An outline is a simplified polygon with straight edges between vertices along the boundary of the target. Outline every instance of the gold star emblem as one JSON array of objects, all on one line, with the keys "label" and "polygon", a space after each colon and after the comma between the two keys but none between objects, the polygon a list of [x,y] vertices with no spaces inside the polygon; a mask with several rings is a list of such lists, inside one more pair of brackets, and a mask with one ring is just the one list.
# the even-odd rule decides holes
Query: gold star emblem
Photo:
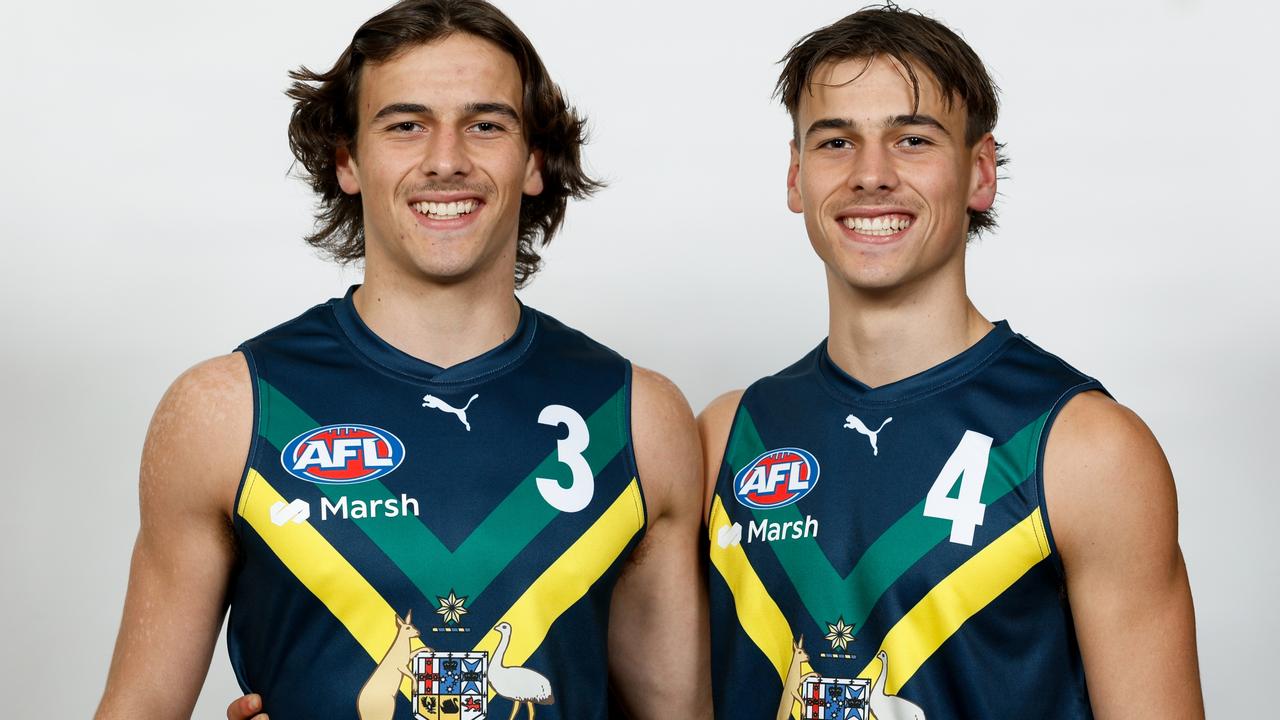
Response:
[{"label": "gold star emblem", "polygon": [[462,615],[468,614],[468,611],[464,606],[467,599],[466,595],[460,598],[456,596],[455,592],[451,589],[448,597],[442,597],[438,596],[439,606],[436,610],[436,614],[441,615],[447,624],[459,624]]},{"label": "gold star emblem", "polygon": [[842,651],[847,650],[848,644],[854,640],[853,631],[853,627],[845,624],[842,617],[834,624],[826,624],[829,631],[825,638],[830,641],[833,650],[838,649]]}]

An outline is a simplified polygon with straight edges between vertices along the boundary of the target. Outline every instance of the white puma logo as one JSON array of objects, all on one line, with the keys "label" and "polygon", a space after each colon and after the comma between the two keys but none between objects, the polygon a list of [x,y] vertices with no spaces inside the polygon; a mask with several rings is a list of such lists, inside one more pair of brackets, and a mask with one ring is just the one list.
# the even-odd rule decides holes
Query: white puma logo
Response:
[{"label": "white puma logo", "polygon": [[471,429],[466,416],[466,412],[472,402],[478,398],[478,394],[473,394],[466,404],[461,408],[455,408],[440,398],[428,394],[423,396],[422,407],[428,407],[450,413],[454,414],[463,424],[467,431]]},{"label": "white puma logo", "polygon": [[867,436],[873,450],[873,456],[878,456],[878,451],[877,442],[879,432],[894,418],[890,417],[883,421],[883,422],[877,430],[871,431],[859,418],[852,414],[847,416],[844,428],[853,429],[859,433]]}]

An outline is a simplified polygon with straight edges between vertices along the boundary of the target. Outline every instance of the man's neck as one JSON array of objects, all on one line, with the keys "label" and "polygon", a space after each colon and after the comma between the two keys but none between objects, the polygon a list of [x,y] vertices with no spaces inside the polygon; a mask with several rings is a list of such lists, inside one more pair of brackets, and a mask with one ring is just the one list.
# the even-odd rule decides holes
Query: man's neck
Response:
[{"label": "man's neck", "polygon": [[967,296],[962,270],[947,277],[934,277],[911,286],[869,293],[852,287],[827,271],[830,309],[828,351],[833,362],[851,376],[871,387],[886,385],[922,372],[955,356],[974,344],[991,330],[992,324],[979,313]]},{"label": "man's neck", "polygon": [[514,282],[461,282],[445,285],[417,282],[395,275],[387,275],[367,271],[364,284],[356,291],[353,299],[359,316],[370,329],[387,343],[407,354],[435,365],[446,368],[478,356],[496,347],[514,334],[520,318],[520,307],[514,296]]}]

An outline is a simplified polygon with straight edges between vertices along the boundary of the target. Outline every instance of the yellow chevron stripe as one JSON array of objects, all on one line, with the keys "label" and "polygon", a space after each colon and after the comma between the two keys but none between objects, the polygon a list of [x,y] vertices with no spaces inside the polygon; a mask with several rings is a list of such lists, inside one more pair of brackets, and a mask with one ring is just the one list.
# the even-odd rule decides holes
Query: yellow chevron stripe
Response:
[{"label": "yellow chevron stripe", "polygon": [[[508,622],[512,627],[511,639],[503,660],[504,665],[520,666],[538,649],[555,620],[581,598],[618,557],[628,543],[643,526],[641,490],[635,478],[594,524],[543,573],[507,611],[499,620]],[[501,637],[496,631],[490,630],[473,649],[492,655]],[[490,687],[490,700],[495,694]]]},{"label": "yellow chevron stripe", "polygon": [[[269,482],[255,470],[250,469],[237,511],[251,526],[284,564],[330,611],[347,629],[375,663],[383,658],[395,639],[397,613],[357,570],[308,522],[278,526],[270,520],[270,509],[276,502],[287,502]],[[410,698],[411,686],[408,678],[402,678],[400,691]],[[412,651],[424,646],[417,638],[411,640]]]},{"label": "yellow chevron stripe", "polygon": [[[397,613],[385,600],[309,522],[277,526],[270,520],[270,509],[276,502],[288,502],[255,470],[251,469],[237,510],[295,576],[332,612],[376,663],[381,660],[395,639]],[[513,625],[512,638],[503,662],[508,665],[520,665],[539,648],[553,622],[579,599],[610,566],[643,525],[642,499],[638,481],[634,480],[595,523],[534,582],[500,619]],[[491,629],[474,648],[493,654],[500,636]],[[410,680],[403,678],[399,688],[406,697],[411,697]],[[424,647],[420,640],[411,640],[412,651]]]},{"label": "yellow chevron stripe", "polygon": [[[1039,508],[972,557],[935,586],[887,632],[880,649],[885,651],[889,660],[889,673],[884,685],[884,692],[894,695],[951,635],[955,633],[971,617],[979,612],[1049,554],[1039,540],[1045,533]],[[857,677],[873,680],[880,674],[881,662],[874,658]]]},{"label": "yellow chevron stripe", "polygon": [[789,623],[748,560],[741,544],[733,544],[726,548],[719,547],[718,531],[731,523],[719,496],[715,495],[708,525],[711,561],[729,587],[734,599],[738,620],[745,632],[773,665],[784,683],[792,655],[793,639]]}]

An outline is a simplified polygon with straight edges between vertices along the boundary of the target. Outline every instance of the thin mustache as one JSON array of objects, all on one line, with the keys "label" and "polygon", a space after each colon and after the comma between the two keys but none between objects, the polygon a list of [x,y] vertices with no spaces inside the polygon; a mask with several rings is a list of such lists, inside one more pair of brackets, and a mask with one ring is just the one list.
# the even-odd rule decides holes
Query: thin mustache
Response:
[{"label": "thin mustache", "polygon": [[888,197],[884,198],[877,198],[874,202],[863,201],[838,204],[841,210],[864,209],[873,209],[887,207],[893,207],[907,209],[913,211],[919,210],[917,203],[909,201]]},{"label": "thin mustache", "polygon": [[409,191],[408,195],[437,192],[443,193],[454,192],[468,192],[483,195],[489,195],[493,193],[493,186],[483,183],[429,183],[422,186],[416,187]]}]

